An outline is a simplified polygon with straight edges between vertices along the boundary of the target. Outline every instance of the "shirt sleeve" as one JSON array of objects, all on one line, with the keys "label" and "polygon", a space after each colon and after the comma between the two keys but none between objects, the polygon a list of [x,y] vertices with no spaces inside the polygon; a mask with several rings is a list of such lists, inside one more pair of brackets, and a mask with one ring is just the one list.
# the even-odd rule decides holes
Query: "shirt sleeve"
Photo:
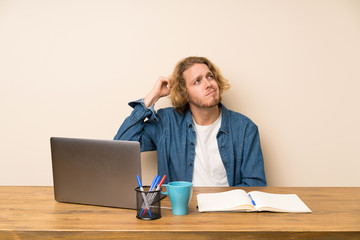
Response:
[{"label": "shirt sleeve", "polygon": [[[129,104],[133,109],[130,115],[125,120],[120,127],[117,133],[114,138],[114,140],[119,140],[136,141],[140,142],[141,150],[142,152],[147,151],[152,151],[157,149],[154,143],[154,134],[156,126],[155,126],[154,122],[156,122],[157,118],[156,113],[154,109],[154,105],[149,106],[151,107],[146,108],[143,99],[138,99],[140,100],[130,102]],[[155,121],[151,121],[152,125],[151,123],[145,119],[151,119]]]},{"label": "shirt sleeve", "polygon": [[247,131],[249,132],[246,133],[243,157],[243,163],[241,167],[242,182],[239,186],[267,186],[265,175],[263,157],[260,142],[259,132],[257,126],[255,125]]}]

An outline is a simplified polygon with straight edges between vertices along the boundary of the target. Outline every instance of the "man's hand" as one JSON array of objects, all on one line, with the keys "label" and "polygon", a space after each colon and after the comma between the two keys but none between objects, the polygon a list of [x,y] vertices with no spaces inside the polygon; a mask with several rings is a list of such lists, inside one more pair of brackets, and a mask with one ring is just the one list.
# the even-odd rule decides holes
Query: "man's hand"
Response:
[{"label": "man's hand", "polygon": [[159,77],[154,86],[152,90],[148,93],[144,99],[145,106],[148,107],[156,103],[161,97],[168,96],[170,93],[170,78],[168,77]]}]

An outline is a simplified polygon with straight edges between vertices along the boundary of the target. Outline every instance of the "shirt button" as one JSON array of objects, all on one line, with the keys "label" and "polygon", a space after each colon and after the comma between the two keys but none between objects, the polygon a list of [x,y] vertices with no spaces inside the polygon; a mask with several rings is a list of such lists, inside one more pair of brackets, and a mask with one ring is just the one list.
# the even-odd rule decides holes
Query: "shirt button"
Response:
[{"label": "shirt button", "polygon": [[194,165],[191,163],[188,165],[191,167]]},{"label": "shirt button", "polygon": [[194,145],[193,141],[192,143],[191,141],[191,145]]}]

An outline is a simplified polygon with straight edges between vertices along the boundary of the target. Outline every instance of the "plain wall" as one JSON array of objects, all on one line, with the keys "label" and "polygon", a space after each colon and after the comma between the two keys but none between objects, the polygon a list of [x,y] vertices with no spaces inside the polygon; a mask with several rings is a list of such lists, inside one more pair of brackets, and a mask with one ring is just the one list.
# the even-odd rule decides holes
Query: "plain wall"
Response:
[{"label": "plain wall", "polygon": [[[44,0],[21,1],[15,0],[0,0],[0,100],[1,104],[0,161],[0,185],[52,185],[52,175],[49,138],[53,136],[104,139],[112,139],[121,123],[131,112],[128,102],[145,96],[160,75],[169,76],[178,60],[191,55],[208,57],[219,67],[232,86],[223,96],[223,102],[228,108],[242,113],[251,118],[259,127],[267,178],[269,186],[360,186],[360,148],[359,144],[360,128],[359,96],[360,80],[360,1],[356,0],[262,0],[252,1],[230,0],[128,0],[89,1],[73,0],[66,1]],[[143,155],[145,182],[151,181],[156,171],[156,152]],[[156,108],[171,105],[165,97],[157,103]]]}]

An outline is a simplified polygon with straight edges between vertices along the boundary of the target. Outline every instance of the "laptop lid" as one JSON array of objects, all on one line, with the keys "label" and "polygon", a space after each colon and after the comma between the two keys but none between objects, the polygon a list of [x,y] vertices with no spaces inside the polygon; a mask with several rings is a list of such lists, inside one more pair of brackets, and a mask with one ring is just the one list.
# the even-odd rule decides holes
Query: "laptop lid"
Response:
[{"label": "laptop lid", "polygon": [[134,189],[138,186],[136,178],[136,175],[141,176],[140,142],[130,141],[100,140],[53,137],[50,139],[52,162],[54,190],[55,200],[61,202],[85,204],[123,208],[136,209],[136,195]]}]

